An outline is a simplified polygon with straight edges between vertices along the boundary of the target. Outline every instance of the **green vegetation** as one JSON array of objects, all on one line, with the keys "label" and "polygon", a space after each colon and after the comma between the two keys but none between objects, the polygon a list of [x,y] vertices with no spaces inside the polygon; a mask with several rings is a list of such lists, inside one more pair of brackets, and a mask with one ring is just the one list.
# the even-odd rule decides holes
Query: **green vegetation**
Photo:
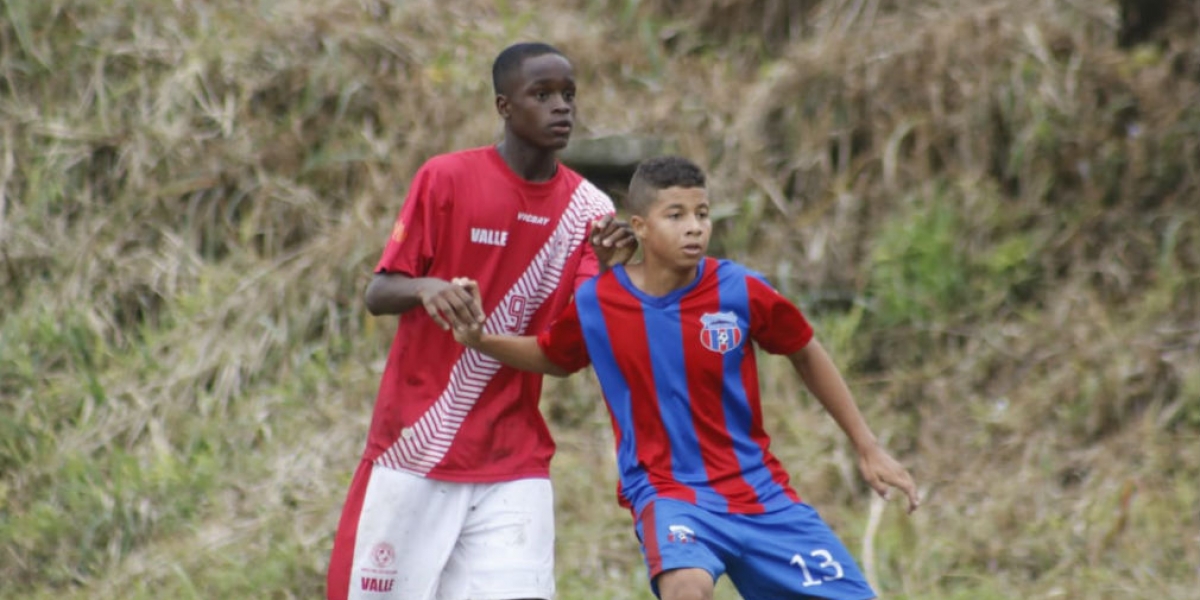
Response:
[{"label": "green vegetation", "polygon": [[[872,499],[839,432],[778,360],[764,359],[764,385],[776,450],[793,471],[799,491],[842,533],[887,598],[1191,598],[1200,584],[1200,135],[1200,40],[1184,8],[1161,35],[1123,48],[1118,3],[1035,0],[810,1],[616,0],[409,2],[382,0],[169,3],[147,0],[0,0],[0,518],[0,598],[312,598],[322,596],[326,560],[346,485],[358,458],[394,321],[366,316],[359,298],[411,175],[433,153],[495,140],[488,71],[495,52],[516,39],[544,38],[570,53],[580,73],[581,136],[634,132],[661,136],[710,169],[721,207],[717,250],[757,267],[807,308],[878,432],[920,481],[927,503],[912,517]],[[562,599],[648,598],[629,518],[615,504],[609,426],[590,375],[548,384],[544,405],[561,446],[555,466]]]}]

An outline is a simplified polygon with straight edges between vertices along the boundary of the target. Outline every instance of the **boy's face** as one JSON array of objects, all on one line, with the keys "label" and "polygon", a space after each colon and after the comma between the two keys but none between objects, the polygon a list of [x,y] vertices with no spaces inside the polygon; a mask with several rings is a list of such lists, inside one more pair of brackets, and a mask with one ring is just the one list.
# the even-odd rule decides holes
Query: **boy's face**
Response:
[{"label": "boy's face", "polygon": [[551,53],[525,59],[518,74],[509,87],[509,93],[497,96],[497,108],[511,133],[541,149],[560,150],[567,145],[574,124],[576,87],[571,63],[563,56]]},{"label": "boy's face", "polygon": [[656,199],[646,210],[645,216],[637,215],[631,216],[630,223],[642,246],[646,261],[680,269],[695,268],[705,255],[711,234],[712,226],[709,216],[710,206],[705,188],[670,187],[657,192]]}]

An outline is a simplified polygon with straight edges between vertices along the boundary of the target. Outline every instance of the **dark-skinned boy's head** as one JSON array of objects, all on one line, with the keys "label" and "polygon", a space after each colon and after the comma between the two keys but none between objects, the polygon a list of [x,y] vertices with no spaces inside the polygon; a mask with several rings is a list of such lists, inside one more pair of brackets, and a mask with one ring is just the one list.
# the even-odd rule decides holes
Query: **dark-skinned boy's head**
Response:
[{"label": "dark-skinned boy's head", "polygon": [[507,133],[540,150],[559,150],[566,146],[573,128],[575,113],[575,83],[572,64],[560,51],[548,44],[536,42],[514,44],[502,51],[494,61],[492,75],[497,111],[505,121]]}]

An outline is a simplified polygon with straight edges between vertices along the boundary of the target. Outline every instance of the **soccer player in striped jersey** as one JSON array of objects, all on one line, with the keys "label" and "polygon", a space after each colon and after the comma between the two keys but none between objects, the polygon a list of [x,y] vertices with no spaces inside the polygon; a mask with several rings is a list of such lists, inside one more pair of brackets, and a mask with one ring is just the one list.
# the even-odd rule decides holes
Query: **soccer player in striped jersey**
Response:
[{"label": "soccer player in striped jersey", "polygon": [[[542,376],[502,367],[497,361],[465,353],[449,331],[450,326],[483,322],[491,330],[517,334],[541,330],[566,305],[577,284],[632,254],[635,240],[628,227],[614,221],[610,197],[557,160],[557,152],[566,146],[574,125],[576,86],[572,65],[557,49],[542,43],[522,43],[503,50],[493,64],[494,105],[504,123],[504,139],[497,144],[434,156],[418,170],[365,295],[370,313],[401,315],[384,370],[363,455],[350,485],[330,557],[326,588],[329,600],[359,599],[386,600],[550,599],[554,596],[553,501],[548,468],[555,446],[538,407]],[[479,302],[451,279],[466,276],[489,287]]]},{"label": "soccer player in striped jersey", "polygon": [[[538,336],[510,336],[468,325],[455,330],[455,337],[466,345],[516,368],[563,377],[592,364],[612,418],[617,452],[620,503],[632,511],[654,593],[664,600],[712,598],[715,582],[725,573],[747,600],[819,599],[864,600],[876,596],[848,551],[812,507],[800,500],[779,460],[771,453],[761,410],[755,348],[787,356],[802,380],[849,438],[858,454],[860,471],[872,488],[886,498],[892,486],[905,492],[910,513],[920,502],[911,474],[882,448],[864,419],[836,366],[813,336],[813,329],[800,310],[756,273],[734,262],[706,257],[711,228],[704,172],[692,162],[676,156],[643,161],[631,181],[628,197],[631,224],[644,253],[643,262],[614,268],[580,286],[571,304]],[[474,290],[475,282],[461,280],[465,289]]]}]

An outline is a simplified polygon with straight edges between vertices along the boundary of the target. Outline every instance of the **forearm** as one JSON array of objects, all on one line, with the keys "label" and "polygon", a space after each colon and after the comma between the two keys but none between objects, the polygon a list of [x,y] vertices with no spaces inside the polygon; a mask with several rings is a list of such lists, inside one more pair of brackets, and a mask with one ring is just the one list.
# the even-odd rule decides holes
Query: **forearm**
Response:
[{"label": "forearm", "polygon": [[875,445],[877,441],[856,404],[854,398],[836,366],[820,344],[813,339],[806,348],[788,357],[811,393],[815,396],[851,441],[860,454],[869,447]]},{"label": "forearm", "polygon": [[369,284],[365,293],[365,303],[369,312],[374,315],[394,315],[403,313],[422,304],[422,291],[435,283],[442,283],[442,280],[433,278],[413,278],[398,274],[381,274],[375,275]]},{"label": "forearm", "polygon": [[549,360],[539,346],[535,336],[516,336],[483,334],[478,342],[470,345],[475,349],[498,360],[502,363],[515,369],[560,377],[564,377],[571,374]]}]

